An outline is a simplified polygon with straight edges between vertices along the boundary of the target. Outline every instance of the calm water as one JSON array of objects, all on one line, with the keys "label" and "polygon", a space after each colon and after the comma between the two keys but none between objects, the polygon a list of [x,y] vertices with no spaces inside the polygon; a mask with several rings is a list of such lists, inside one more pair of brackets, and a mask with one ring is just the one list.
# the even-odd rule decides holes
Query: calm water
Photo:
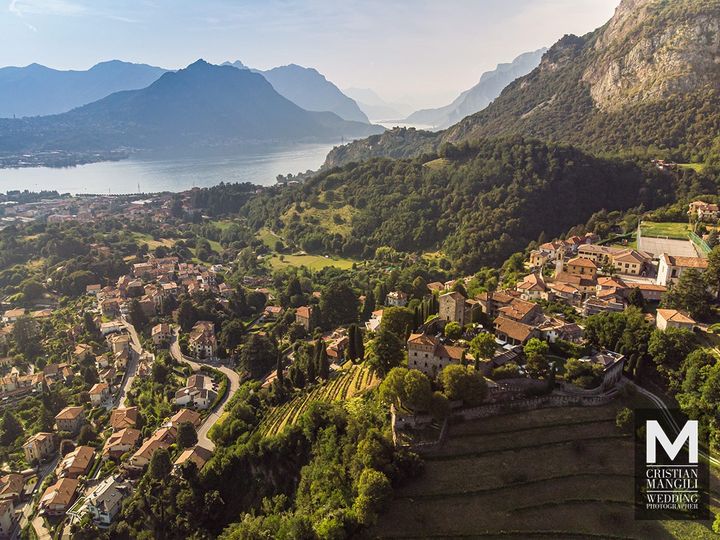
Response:
[{"label": "calm water", "polygon": [[115,194],[143,192],[182,191],[196,186],[203,187],[215,185],[221,182],[250,182],[260,185],[274,185],[278,174],[296,173],[320,168],[333,144],[303,144],[281,149],[261,150],[241,154],[172,158],[134,158],[117,162],[103,162],[62,169],[38,168],[0,169],[0,192],[11,190],[56,190],[61,193],[111,193]]}]

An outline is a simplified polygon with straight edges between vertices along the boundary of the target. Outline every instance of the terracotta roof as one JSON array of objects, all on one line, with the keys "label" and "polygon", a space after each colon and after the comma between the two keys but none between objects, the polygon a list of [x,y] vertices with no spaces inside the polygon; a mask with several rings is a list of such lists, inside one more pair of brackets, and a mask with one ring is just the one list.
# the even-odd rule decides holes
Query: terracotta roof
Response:
[{"label": "terracotta roof", "polygon": [[669,322],[674,322],[682,324],[695,324],[696,321],[679,311],[674,309],[657,309],[657,315],[662,318]]},{"label": "terracotta roof", "polygon": [[568,265],[589,268],[597,269],[597,265],[592,260],[582,257],[577,257],[570,259],[567,263]]},{"label": "terracotta roof", "polygon": [[63,419],[72,420],[80,416],[83,412],[83,406],[67,406],[55,416],[55,419]]},{"label": "terracotta roof", "polygon": [[82,474],[86,472],[94,456],[95,452],[94,448],[87,446],[78,446],[71,452],[66,455],[62,460],[60,464],[60,472],[66,474],[71,473],[78,474]]},{"label": "terracotta roof", "polygon": [[539,308],[536,304],[519,299],[513,299],[509,305],[500,308],[498,311],[507,317],[516,320],[520,320],[524,318],[534,310],[538,310]]},{"label": "terracotta roof", "polygon": [[599,287],[606,288],[617,288],[621,289],[629,287],[621,278],[617,277],[600,277],[596,280]]},{"label": "terracotta roof", "polygon": [[513,339],[522,342],[529,338],[535,329],[533,327],[513,320],[502,316],[500,316],[495,319],[494,324],[497,331],[504,334]]},{"label": "terracotta roof", "polygon": [[141,437],[141,433],[139,430],[132,428],[126,428],[115,432],[106,440],[103,450],[103,454],[106,455],[113,451],[113,447],[120,446],[134,446]]},{"label": "terracotta roof", "polygon": [[119,408],[112,411],[110,417],[110,425],[115,430],[119,430],[130,427],[135,427],[138,419],[138,407],[130,407],[128,408]]},{"label": "terracotta roof", "polygon": [[172,416],[169,423],[173,426],[179,426],[180,423],[188,422],[196,426],[200,424],[201,419],[201,415],[197,412],[186,408],[181,409]]},{"label": "terracotta roof", "polygon": [[90,389],[89,393],[91,396],[94,395],[100,395],[107,390],[109,390],[109,387],[107,383],[97,383]]},{"label": "terracotta roof", "polygon": [[296,315],[302,318],[304,318],[309,319],[311,315],[311,308],[308,306],[301,306],[296,309]]},{"label": "terracotta roof", "polygon": [[533,273],[524,277],[522,281],[517,284],[517,288],[520,289],[530,291],[536,290],[545,291],[547,287],[543,279],[537,274]]},{"label": "terracotta roof", "polygon": [[39,506],[50,506],[48,505],[67,507],[73,500],[79,484],[79,479],[63,478],[47,488],[39,502]]},{"label": "terracotta roof", "polygon": [[212,456],[212,451],[199,445],[197,445],[192,448],[187,449],[183,451],[173,464],[177,465],[181,465],[187,461],[191,461],[195,463],[198,469],[202,469],[205,464]]},{"label": "terracotta roof", "polygon": [[432,346],[436,346],[438,343],[437,339],[432,336],[422,333],[424,334],[411,334],[408,339],[408,343],[420,345]]},{"label": "terracotta roof", "polygon": [[674,256],[664,253],[660,256],[664,258],[667,265],[686,268],[698,268],[705,269],[708,265],[708,261],[709,260],[697,257],[688,257]]}]

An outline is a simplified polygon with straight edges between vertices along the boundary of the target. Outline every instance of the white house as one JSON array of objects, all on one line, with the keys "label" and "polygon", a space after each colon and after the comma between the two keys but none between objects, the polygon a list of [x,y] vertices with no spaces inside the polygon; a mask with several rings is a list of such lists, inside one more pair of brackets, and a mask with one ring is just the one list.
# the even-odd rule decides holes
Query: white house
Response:
[{"label": "white house", "polygon": [[682,274],[689,268],[693,268],[703,272],[708,267],[708,260],[698,257],[682,257],[669,255],[666,253],[661,253],[659,260],[658,271],[656,280],[656,284],[666,286],[678,280]]},{"label": "white house", "polygon": [[195,374],[188,378],[186,386],[177,391],[175,395],[175,405],[182,406],[193,405],[199,409],[206,409],[211,406],[217,397],[217,384],[213,382],[212,378],[205,375]]}]

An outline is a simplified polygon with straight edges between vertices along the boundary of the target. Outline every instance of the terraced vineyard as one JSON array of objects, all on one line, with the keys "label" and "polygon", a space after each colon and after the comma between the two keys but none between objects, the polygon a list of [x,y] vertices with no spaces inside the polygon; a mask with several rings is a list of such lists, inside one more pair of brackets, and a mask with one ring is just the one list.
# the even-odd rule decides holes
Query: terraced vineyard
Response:
[{"label": "terraced vineyard", "polygon": [[258,429],[263,436],[271,436],[281,432],[287,425],[292,425],[309,405],[311,403],[316,401],[327,402],[350,399],[379,384],[380,380],[365,364],[351,365],[336,372],[328,382],[317,386],[309,392],[297,397],[291,401],[271,410],[260,425]]},{"label": "terraced vineyard", "polygon": [[[369,537],[391,539],[462,538],[565,539],[714,538],[709,522],[635,521],[633,507],[634,461],[632,438],[615,427],[615,415],[622,402],[617,402],[603,407],[546,409],[511,414],[451,425],[446,442],[423,455],[425,470],[423,476],[397,490],[391,504]],[[717,496],[714,491],[712,507],[717,512]]]}]

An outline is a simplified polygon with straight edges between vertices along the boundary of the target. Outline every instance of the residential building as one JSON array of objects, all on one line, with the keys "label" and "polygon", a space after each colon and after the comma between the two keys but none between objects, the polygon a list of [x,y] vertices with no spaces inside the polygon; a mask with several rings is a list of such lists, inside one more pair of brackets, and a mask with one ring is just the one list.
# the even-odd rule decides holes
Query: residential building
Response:
[{"label": "residential building", "polygon": [[166,323],[160,323],[152,328],[151,335],[152,342],[157,346],[169,343],[171,339],[172,334],[170,325]]},{"label": "residential building", "polygon": [[584,316],[589,316],[604,312],[621,312],[625,310],[625,304],[614,299],[613,298],[603,299],[595,297],[590,297],[585,300],[582,305],[582,312]]},{"label": "residential building", "polygon": [[501,307],[497,310],[498,316],[503,317],[526,324],[534,324],[540,322],[543,318],[543,312],[541,307],[534,303],[523,300],[519,298],[514,298],[506,305]]},{"label": "residential building", "polygon": [[538,331],[534,326],[503,316],[499,316],[494,321],[495,336],[502,342],[512,345],[524,345],[530,339],[539,335]]},{"label": "residential building", "polygon": [[25,484],[25,478],[22,474],[16,473],[9,473],[0,477],[0,500],[9,500],[13,502],[17,502],[21,498]]},{"label": "residential building", "polygon": [[658,285],[653,283],[637,283],[632,286],[639,289],[643,297],[646,302],[659,302],[661,299],[663,294],[667,291],[667,287],[662,285]]},{"label": "residential building", "polygon": [[408,295],[401,291],[393,291],[388,293],[386,297],[386,305],[390,306],[399,307],[406,307],[408,300]]},{"label": "residential building", "polygon": [[658,271],[656,281],[658,285],[668,286],[678,280],[682,274],[688,269],[692,268],[702,272],[708,267],[708,260],[697,257],[684,257],[668,255],[667,253],[662,253],[659,258]]},{"label": "residential building", "polygon": [[73,353],[73,357],[76,362],[80,363],[93,356],[93,349],[91,345],[81,343],[76,345]]},{"label": "residential building", "polygon": [[115,321],[106,322],[101,324],[100,327],[101,334],[104,336],[114,333],[118,333],[122,331],[124,327],[123,323],[119,320],[113,320]]},{"label": "residential building", "polygon": [[295,318],[296,323],[304,328],[306,332],[310,332],[312,330],[314,309],[313,306],[301,306],[296,309]]},{"label": "residential building", "polygon": [[572,323],[558,318],[549,318],[536,329],[540,332],[540,338],[554,344],[558,340],[568,341],[575,343],[579,343],[583,341],[584,329],[576,323]]},{"label": "residential building", "polygon": [[373,311],[369,320],[365,322],[366,330],[373,332],[377,331],[382,321],[383,309]]},{"label": "residential building", "polygon": [[217,351],[217,341],[213,323],[209,321],[197,321],[193,327],[189,335],[188,343],[188,347],[192,355],[198,359],[202,359],[215,358]]},{"label": "residential building", "polygon": [[74,434],[79,432],[81,427],[85,421],[84,411],[82,406],[67,406],[55,416],[57,431],[65,431]]},{"label": "residential building", "polygon": [[76,496],[79,485],[79,480],[71,478],[61,478],[55,483],[49,486],[45,491],[38,503],[38,507],[40,514],[45,513],[52,516],[59,516],[64,514],[70,507]]},{"label": "residential building", "polygon": [[109,458],[117,460],[124,454],[134,449],[141,437],[141,433],[138,429],[132,428],[124,428],[114,432],[107,440],[103,448],[103,459]]},{"label": "residential building", "polygon": [[96,407],[101,405],[107,401],[110,397],[110,388],[108,384],[103,382],[104,383],[97,383],[90,389],[89,393],[91,404]]},{"label": "residential building", "polygon": [[217,397],[217,384],[213,382],[212,378],[208,376],[199,374],[194,374],[189,377],[184,388],[177,391],[175,395],[175,404],[179,406],[194,406],[199,409],[206,409],[212,405]]},{"label": "residential building", "polygon": [[547,300],[549,296],[548,293],[548,288],[541,274],[537,273],[532,273],[522,278],[524,279],[516,284],[516,291],[519,292],[523,300]]},{"label": "residential building", "polygon": [[129,407],[127,408],[117,408],[112,411],[110,417],[110,425],[115,432],[126,428],[132,428],[136,427],[138,419],[138,407]]},{"label": "residential building", "polygon": [[161,448],[166,449],[176,441],[177,431],[174,427],[162,427],[143,443],[139,449],[132,455],[128,463],[129,468],[142,469],[149,464],[153,454]]},{"label": "residential building", "polygon": [[576,257],[569,260],[564,263],[564,272],[574,275],[580,276],[592,280],[596,279],[598,267],[592,260],[582,257]]},{"label": "residential building", "polygon": [[703,201],[694,201],[689,204],[689,208],[688,213],[690,217],[695,217],[698,221],[713,222],[717,222],[720,217],[720,209],[717,204],[711,203],[707,203]]},{"label": "residential building", "polygon": [[435,377],[446,366],[452,364],[458,364],[462,362],[465,352],[464,348],[442,344],[436,337],[426,334],[411,334],[407,342],[408,358],[408,367],[412,369],[417,369],[431,377]]},{"label": "residential building", "polygon": [[101,526],[108,526],[121,509],[122,502],[129,493],[128,486],[119,482],[118,477],[110,476],[101,482],[87,495],[84,506],[94,522]]},{"label": "residential building", "polygon": [[86,474],[90,469],[94,461],[95,451],[93,447],[80,445],[76,447],[73,451],[69,453],[63,458],[58,467],[58,477],[77,478]]},{"label": "residential building", "polygon": [[625,356],[619,353],[607,350],[603,350],[578,359],[583,362],[589,362],[603,366],[603,378],[601,384],[601,390],[607,390],[615,386],[618,381],[622,378],[623,367],[625,362]]},{"label": "residential building", "polygon": [[121,353],[129,353],[130,349],[131,339],[128,334],[114,334],[108,338],[110,346],[114,355]]},{"label": "residential building", "polygon": [[182,423],[191,423],[196,429],[200,426],[202,419],[201,414],[191,409],[184,408],[177,411],[170,419],[166,426],[172,426],[177,428]]},{"label": "residential building", "polygon": [[183,451],[174,462],[174,468],[178,468],[187,462],[194,462],[198,471],[202,469],[212,456],[212,451],[199,445],[193,447]]},{"label": "residential building", "polygon": [[692,330],[697,322],[688,315],[680,311],[673,309],[657,309],[656,316],[656,325],[659,330],[665,330],[668,328],[676,328]]},{"label": "residential building", "polygon": [[12,500],[7,499],[0,501],[0,538],[11,538],[16,527],[15,510],[14,505]]},{"label": "residential building", "polygon": [[466,298],[458,292],[454,291],[440,295],[438,299],[439,307],[439,312],[438,316],[440,320],[447,322],[455,322],[462,326],[469,323],[470,315],[466,302]]},{"label": "residential building", "polygon": [[2,317],[2,322],[6,324],[12,323],[16,322],[19,318],[24,316],[26,314],[26,310],[23,308],[15,308],[17,309],[12,309],[5,311]]},{"label": "residential building", "polygon": [[507,291],[499,291],[483,293],[477,296],[477,300],[483,313],[484,313],[493,320],[499,314],[499,309],[510,304],[515,299],[520,297],[520,294],[515,291],[505,290]]},{"label": "residential building", "polygon": [[55,438],[53,433],[41,432],[30,437],[23,446],[26,461],[29,463],[41,462],[53,455],[55,451]]}]

